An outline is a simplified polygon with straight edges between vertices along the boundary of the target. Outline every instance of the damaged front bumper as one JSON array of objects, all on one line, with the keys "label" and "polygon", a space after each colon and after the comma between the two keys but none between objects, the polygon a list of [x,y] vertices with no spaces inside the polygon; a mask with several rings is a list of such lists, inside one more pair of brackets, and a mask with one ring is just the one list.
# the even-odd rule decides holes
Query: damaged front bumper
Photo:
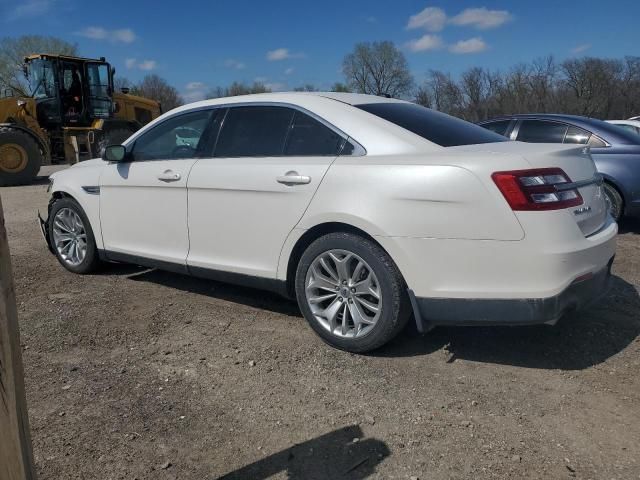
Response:
[{"label": "damaged front bumper", "polygon": [[42,236],[50,252],[53,254],[55,253],[50,241],[49,231],[48,224],[47,220],[43,219],[39,210],[37,214],[38,223]]}]

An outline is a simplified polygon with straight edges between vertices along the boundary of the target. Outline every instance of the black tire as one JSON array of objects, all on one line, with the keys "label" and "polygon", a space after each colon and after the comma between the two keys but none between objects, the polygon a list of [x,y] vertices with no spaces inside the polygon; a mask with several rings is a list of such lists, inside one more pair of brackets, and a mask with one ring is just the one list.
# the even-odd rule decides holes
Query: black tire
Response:
[{"label": "black tire", "polygon": [[97,150],[93,155],[97,157],[101,157],[105,148],[111,145],[119,145],[121,144],[134,133],[134,131],[126,128],[116,128],[112,129],[109,129],[103,132],[102,136],[97,145]]},{"label": "black tire", "polygon": [[622,197],[616,187],[606,181],[603,185],[603,189],[605,196],[606,201],[610,212],[612,216],[617,222],[621,220],[623,214],[624,208],[624,202]]},{"label": "black tire", "polygon": [[[37,142],[29,133],[15,128],[7,127],[0,127],[0,156],[7,155],[7,159],[0,158],[0,186],[9,186],[22,185],[31,183],[38,173],[41,167],[43,160],[43,155]],[[17,156],[26,156],[25,161],[19,160]]]},{"label": "black tire", "polygon": [[[96,271],[101,264],[98,253],[93,232],[89,221],[82,207],[72,198],[68,197],[64,197],[55,201],[50,210],[47,225],[49,238],[55,254],[58,260],[64,268],[74,273],[81,274],[87,274]],[[72,265],[63,259],[54,241],[54,220],[58,212],[64,208],[69,209],[76,213],[82,221],[84,229],[86,233],[86,253],[83,261],[77,265]]]},{"label": "black tire", "polygon": [[[410,316],[410,303],[405,283],[395,263],[380,246],[368,239],[351,233],[338,232],[325,235],[312,242],[303,253],[297,267],[295,281],[295,290],[299,307],[313,330],[328,344],[339,349],[356,353],[368,352],[380,347],[394,338],[405,326]],[[362,337],[348,338],[338,336],[332,333],[317,320],[308,305],[305,286],[308,270],[315,259],[323,253],[337,249],[353,253],[366,262],[377,278],[381,294],[382,304],[378,320],[368,333]]]}]

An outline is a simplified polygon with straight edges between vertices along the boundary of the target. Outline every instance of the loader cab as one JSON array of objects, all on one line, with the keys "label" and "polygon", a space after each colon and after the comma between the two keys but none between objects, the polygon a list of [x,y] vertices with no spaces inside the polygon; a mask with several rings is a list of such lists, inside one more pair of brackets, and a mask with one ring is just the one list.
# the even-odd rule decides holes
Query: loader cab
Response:
[{"label": "loader cab", "polygon": [[36,102],[36,110],[39,124],[49,130],[64,127],[90,127],[94,120],[110,118],[113,114],[113,71],[108,63],[102,58],[97,60],[60,56],[34,55],[25,59],[25,72],[29,80],[32,95]]}]

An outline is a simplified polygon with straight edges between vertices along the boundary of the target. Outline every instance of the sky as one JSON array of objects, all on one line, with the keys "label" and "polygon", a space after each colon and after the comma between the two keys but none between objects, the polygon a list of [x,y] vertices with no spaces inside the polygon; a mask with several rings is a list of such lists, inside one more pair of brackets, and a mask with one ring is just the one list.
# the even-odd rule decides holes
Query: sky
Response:
[{"label": "sky", "polygon": [[118,75],[136,82],[149,73],[156,73],[174,85],[187,101],[200,100],[211,87],[228,85],[235,80],[247,83],[262,82],[274,90],[286,90],[309,83],[327,90],[335,81],[345,81],[341,71],[342,60],[357,42],[391,40],[404,52],[416,81],[421,82],[430,69],[442,70],[456,76],[469,67],[480,66],[493,70],[505,70],[516,64],[552,54],[559,60],[586,55],[615,58],[640,54],[640,0],[618,0],[607,2],[589,0],[485,1],[465,0],[430,2],[411,0],[374,0],[306,2],[299,0],[246,1],[210,0],[153,1],[139,0],[98,2],[83,0],[0,0],[0,37],[34,34],[55,36],[77,44],[81,55],[89,57],[106,57],[116,69]]}]

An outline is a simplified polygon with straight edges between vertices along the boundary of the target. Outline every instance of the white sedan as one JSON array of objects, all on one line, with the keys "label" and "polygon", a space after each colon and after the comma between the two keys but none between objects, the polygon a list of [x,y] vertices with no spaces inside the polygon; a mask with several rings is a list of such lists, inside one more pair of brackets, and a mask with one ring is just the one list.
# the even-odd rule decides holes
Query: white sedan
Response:
[{"label": "white sedan", "polygon": [[615,249],[617,226],[607,212],[601,182],[586,146],[516,143],[483,128],[409,102],[366,95],[331,93],[272,93],[203,101],[171,110],[136,133],[122,145],[107,147],[102,159],[87,161],[52,175],[48,219],[40,221],[51,250],[66,269],[80,274],[94,271],[101,262],[125,262],[277,291],[295,299],[312,328],[330,345],[353,352],[371,351],[392,339],[413,315],[420,332],[437,325],[518,325],[555,322],[564,314],[604,294]]},{"label": "white sedan", "polygon": [[632,119],[628,120],[606,120],[606,122],[617,125],[620,127],[640,135],[640,120],[636,119]]}]

